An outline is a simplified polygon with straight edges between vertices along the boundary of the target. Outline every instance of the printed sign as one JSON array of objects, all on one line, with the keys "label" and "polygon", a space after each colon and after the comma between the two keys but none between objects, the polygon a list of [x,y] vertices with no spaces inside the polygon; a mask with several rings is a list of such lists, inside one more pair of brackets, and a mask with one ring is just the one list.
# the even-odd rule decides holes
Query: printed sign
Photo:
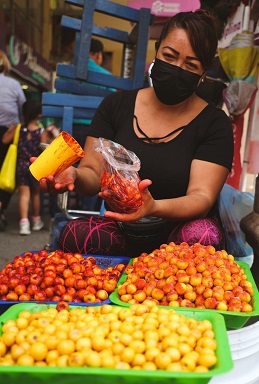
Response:
[{"label": "printed sign", "polygon": [[128,6],[138,9],[143,8],[150,8],[153,15],[164,17],[168,17],[172,16],[177,13],[185,11],[193,11],[200,8],[200,0],[180,0],[176,1],[170,0],[132,0],[128,2]]},{"label": "printed sign", "polygon": [[43,89],[50,90],[52,87],[52,71],[51,64],[46,61],[43,57],[39,55],[34,51],[32,47],[28,46],[25,42],[23,42],[16,36],[12,35],[9,40],[6,48],[6,52],[10,60],[12,68],[12,71],[16,73],[20,76],[27,80],[36,85],[40,85]]}]

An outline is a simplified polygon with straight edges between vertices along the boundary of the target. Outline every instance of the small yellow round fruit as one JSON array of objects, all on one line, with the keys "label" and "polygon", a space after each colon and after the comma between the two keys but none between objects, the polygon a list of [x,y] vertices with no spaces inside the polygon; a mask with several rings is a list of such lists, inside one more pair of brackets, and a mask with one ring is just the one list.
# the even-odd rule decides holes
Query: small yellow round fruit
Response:
[{"label": "small yellow round fruit", "polygon": [[160,352],[155,358],[154,361],[158,369],[161,369],[166,370],[168,365],[172,362],[171,361],[170,355],[164,352]]},{"label": "small yellow round fruit", "polygon": [[7,331],[2,335],[1,339],[3,343],[4,343],[6,347],[10,347],[15,343],[16,339],[16,333]]},{"label": "small yellow round fruit", "polygon": [[101,356],[101,366],[105,368],[114,368],[116,364],[116,358],[115,360],[114,356],[110,355],[106,354],[108,355]]},{"label": "small yellow round fruit", "polygon": [[104,337],[98,335],[93,338],[92,339],[92,346],[93,350],[97,351],[98,352],[102,351],[106,347],[106,343]]},{"label": "small yellow round fruit", "polygon": [[155,357],[159,355],[161,351],[160,350],[159,348],[155,347],[151,347],[146,350],[145,355],[147,361],[154,361]]},{"label": "small yellow round fruit", "polygon": [[28,327],[29,323],[28,319],[25,317],[19,317],[18,319],[17,317],[16,324],[16,325],[19,330],[24,329],[26,329]]},{"label": "small yellow round fruit", "polygon": [[94,351],[90,351],[87,353],[86,360],[86,365],[90,367],[100,367],[101,365],[101,358],[98,352]]},{"label": "small yellow round fruit", "polygon": [[75,351],[75,345],[74,341],[67,339],[63,340],[60,340],[57,346],[57,351],[58,351],[60,355],[69,355]]},{"label": "small yellow round fruit", "polygon": [[22,366],[32,366],[34,365],[34,361],[33,357],[27,354],[24,354],[20,356],[17,361],[17,365]]},{"label": "small yellow round fruit", "polygon": [[68,366],[73,367],[80,367],[84,366],[85,360],[85,358],[82,352],[73,352],[73,353],[69,355],[68,360]]},{"label": "small yellow round fruit", "polygon": [[57,358],[58,360],[59,354],[57,351],[58,350],[51,350],[47,352],[46,359],[45,359],[47,364],[49,364],[53,362],[53,361],[56,362]]},{"label": "small yellow round fruit", "polygon": [[122,352],[120,357],[122,362],[131,363],[135,355],[135,351],[133,349],[129,347],[125,347]]},{"label": "small yellow round fruit", "polygon": [[136,353],[131,363],[132,366],[134,367],[138,366],[142,367],[146,362],[146,359],[144,354],[140,353]]},{"label": "small yellow round fruit", "polygon": [[46,345],[44,343],[40,342],[34,342],[36,343],[32,344],[29,351],[31,356],[32,356],[35,361],[41,361],[45,359],[47,355],[48,351],[48,349]]},{"label": "small yellow round fruit", "polygon": [[[24,354],[25,352],[24,348],[20,345],[16,344],[13,344],[11,348],[11,355],[14,360],[17,360],[20,356]],[[0,354],[1,356],[1,352]]]},{"label": "small yellow round fruit", "polygon": [[201,353],[198,360],[198,365],[201,365],[206,367],[209,368],[215,365],[217,361],[217,357],[212,353]]},{"label": "small yellow round fruit", "polygon": [[152,362],[151,361],[147,361],[147,362],[143,364],[142,368],[145,370],[157,370],[157,369],[156,365]]},{"label": "small yellow round fruit", "polygon": [[86,349],[88,349],[86,350],[91,349],[92,343],[91,339],[86,337],[84,337],[76,341],[76,347],[75,347],[77,351],[81,351]]},{"label": "small yellow round fruit", "polygon": [[3,357],[6,353],[7,349],[5,344],[1,341],[0,342],[0,357]]}]

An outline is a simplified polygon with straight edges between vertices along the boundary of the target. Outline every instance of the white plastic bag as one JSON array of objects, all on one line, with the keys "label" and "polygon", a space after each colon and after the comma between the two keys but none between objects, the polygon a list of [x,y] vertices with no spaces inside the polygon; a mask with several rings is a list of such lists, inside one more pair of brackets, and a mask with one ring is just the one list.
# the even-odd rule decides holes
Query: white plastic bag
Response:
[{"label": "white plastic bag", "polygon": [[253,211],[254,195],[248,192],[243,192],[234,188],[227,184],[225,184],[220,194],[219,203],[219,211],[225,233],[226,239],[226,244],[227,252],[235,257],[244,257],[253,254],[253,250],[249,244],[245,241],[245,235],[240,228],[240,220],[251,212]]}]

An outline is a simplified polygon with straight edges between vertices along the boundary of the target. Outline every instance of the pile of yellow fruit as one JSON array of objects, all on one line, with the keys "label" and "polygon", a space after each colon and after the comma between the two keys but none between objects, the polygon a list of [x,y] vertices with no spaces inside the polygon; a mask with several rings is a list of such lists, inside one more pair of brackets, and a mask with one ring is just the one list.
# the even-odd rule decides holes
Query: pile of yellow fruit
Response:
[{"label": "pile of yellow fruit", "polygon": [[63,309],[59,311],[54,307],[32,313],[28,310],[21,311],[17,319],[6,321],[3,325],[0,340],[0,365],[71,367],[99,367],[121,369],[131,369],[206,372],[217,363],[216,351],[217,345],[214,335],[212,324],[209,320],[197,320],[193,318],[188,318],[172,309],[160,308],[150,301],[149,305],[137,304],[133,305],[129,308],[107,305],[87,307],[72,307],[71,310]]}]

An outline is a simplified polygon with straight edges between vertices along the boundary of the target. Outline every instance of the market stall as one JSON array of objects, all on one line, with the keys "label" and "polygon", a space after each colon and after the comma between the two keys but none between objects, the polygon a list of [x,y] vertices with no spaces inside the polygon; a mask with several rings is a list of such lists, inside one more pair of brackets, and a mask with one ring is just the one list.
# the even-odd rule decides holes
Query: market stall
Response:
[{"label": "market stall", "polygon": [[[155,384],[171,383],[207,384],[226,383],[257,384],[259,377],[257,360],[259,352],[259,292],[248,264],[238,260],[225,250],[218,250],[209,245],[170,242],[161,246],[149,253],[136,254],[132,257],[74,253],[58,250],[24,250],[24,254],[16,255],[0,272],[0,380],[9,384],[15,384],[21,380],[31,383],[35,382],[47,384],[54,382],[62,384],[87,382],[96,384],[125,383],[143,384],[149,381]],[[126,190],[125,197],[135,204],[129,208],[139,207],[140,196],[132,192],[132,186],[126,178],[122,187]],[[125,200],[115,195],[120,208],[125,206]],[[104,172],[104,183],[112,179]]]}]

